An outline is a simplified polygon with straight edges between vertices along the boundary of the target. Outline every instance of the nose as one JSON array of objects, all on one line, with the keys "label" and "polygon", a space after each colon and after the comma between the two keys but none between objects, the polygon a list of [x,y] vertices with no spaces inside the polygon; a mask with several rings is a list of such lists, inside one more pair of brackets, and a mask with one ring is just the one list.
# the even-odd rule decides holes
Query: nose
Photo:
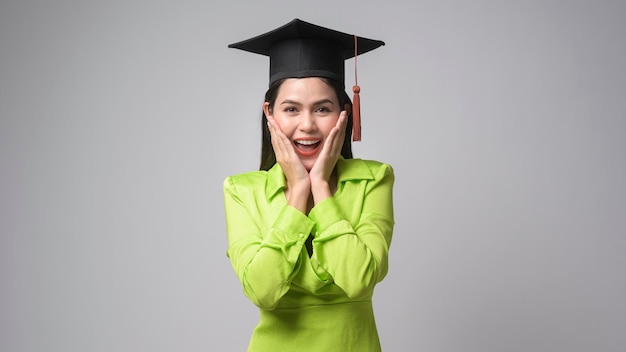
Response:
[{"label": "nose", "polygon": [[316,125],[314,115],[308,112],[303,112],[300,117],[299,125],[298,128],[303,132],[309,132],[307,133],[314,132],[316,129]]}]

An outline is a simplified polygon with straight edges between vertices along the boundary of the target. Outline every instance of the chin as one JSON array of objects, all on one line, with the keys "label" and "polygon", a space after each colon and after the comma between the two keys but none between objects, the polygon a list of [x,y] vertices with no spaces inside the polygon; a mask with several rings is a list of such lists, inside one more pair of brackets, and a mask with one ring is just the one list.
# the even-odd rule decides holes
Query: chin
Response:
[{"label": "chin", "polygon": [[315,163],[316,159],[314,160],[310,160],[310,159],[308,160],[301,160],[303,164],[303,165],[308,172],[310,172],[313,167]]}]

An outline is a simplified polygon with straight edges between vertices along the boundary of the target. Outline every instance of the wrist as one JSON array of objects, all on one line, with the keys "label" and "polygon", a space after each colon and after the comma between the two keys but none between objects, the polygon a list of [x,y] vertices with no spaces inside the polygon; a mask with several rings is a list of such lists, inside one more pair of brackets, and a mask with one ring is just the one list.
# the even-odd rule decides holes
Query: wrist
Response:
[{"label": "wrist", "polygon": [[311,192],[310,187],[308,183],[301,182],[293,185],[288,185],[286,192],[287,200],[288,204],[294,207],[304,213],[306,213],[307,209],[308,202]]},{"label": "wrist", "polygon": [[312,181],[311,186],[311,191],[313,198],[314,203],[317,204],[332,195],[330,189],[328,181],[324,180],[319,181],[315,182]]},{"label": "wrist", "polygon": [[311,187],[311,183],[309,179],[305,178],[306,179],[299,180],[295,182],[287,182],[287,189],[292,193],[304,195],[308,195],[310,193]]}]

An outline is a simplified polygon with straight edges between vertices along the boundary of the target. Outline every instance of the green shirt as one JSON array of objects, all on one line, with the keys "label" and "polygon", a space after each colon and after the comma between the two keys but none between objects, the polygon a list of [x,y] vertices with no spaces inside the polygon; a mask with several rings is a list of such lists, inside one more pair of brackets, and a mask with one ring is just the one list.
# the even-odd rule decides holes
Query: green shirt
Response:
[{"label": "green shirt", "polygon": [[[381,351],[371,305],[374,287],[387,273],[388,253],[394,223],[392,197],[394,175],[391,166],[379,162],[357,159],[339,159],[337,163],[338,186],[335,194],[314,206],[307,215],[288,205],[284,194],[285,180],[282,170],[278,164],[268,171],[256,171],[229,177],[224,181],[225,205],[229,246],[227,254],[243,286],[244,293],[261,310],[261,319],[251,338],[249,351]],[[313,254],[309,257],[304,243],[310,233],[313,237]]]}]

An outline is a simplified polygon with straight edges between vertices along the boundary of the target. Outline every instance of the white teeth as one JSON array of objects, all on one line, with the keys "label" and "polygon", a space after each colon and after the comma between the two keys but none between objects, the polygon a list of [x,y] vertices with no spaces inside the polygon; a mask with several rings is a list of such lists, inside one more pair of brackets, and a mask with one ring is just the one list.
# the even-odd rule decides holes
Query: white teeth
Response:
[{"label": "white teeth", "polygon": [[302,145],[311,145],[315,144],[319,142],[318,140],[299,140],[295,142]]}]

